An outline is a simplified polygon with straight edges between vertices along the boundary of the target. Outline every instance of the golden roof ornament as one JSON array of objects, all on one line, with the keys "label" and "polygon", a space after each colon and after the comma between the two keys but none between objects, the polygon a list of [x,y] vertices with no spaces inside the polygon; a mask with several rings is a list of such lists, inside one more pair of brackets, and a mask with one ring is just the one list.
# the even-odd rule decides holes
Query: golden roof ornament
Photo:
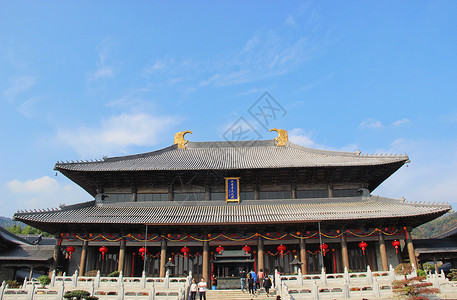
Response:
[{"label": "golden roof ornament", "polygon": [[188,142],[189,141],[184,139],[185,134],[189,133],[192,134],[192,132],[187,130],[188,131],[177,132],[175,135],[174,140],[174,144],[177,144],[178,148],[183,149],[187,148],[186,146]]},{"label": "golden roof ornament", "polygon": [[274,138],[276,147],[277,146],[286,146],[288,141],[288,135],[287,130],[274,128],[269,131],[274,131],[278,133],[278,137]]}]

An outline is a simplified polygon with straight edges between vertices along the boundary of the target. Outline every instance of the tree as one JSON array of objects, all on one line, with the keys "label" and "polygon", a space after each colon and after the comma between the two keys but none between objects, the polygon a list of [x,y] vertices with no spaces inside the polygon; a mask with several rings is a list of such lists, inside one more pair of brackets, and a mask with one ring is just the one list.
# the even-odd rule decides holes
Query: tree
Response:
[{"label": "tree", "polygon": [[406,296],[410,299],[414,300],[425,299],[429,299],[426,297],[420,295],[422,294],[434,294],[439,292],[439,290],[435,288],[430,288],[433,283],[425,282],[426,276],[421,276],[413,277],[408,279],[407,275],[412,274],[413,268],[411,264],[404,263],[398,265],[395,269],[395,273],[398,275],[403,275],[405,279],[401,280],[396,280],[392,282],[393,292],[402,295]]},{"label": "tree", "polygon": [[42,286],[43,288],[50,283],[50,278],[46,275],[42,275],[44,276],[40,276],[38,279],[38,280]]}]

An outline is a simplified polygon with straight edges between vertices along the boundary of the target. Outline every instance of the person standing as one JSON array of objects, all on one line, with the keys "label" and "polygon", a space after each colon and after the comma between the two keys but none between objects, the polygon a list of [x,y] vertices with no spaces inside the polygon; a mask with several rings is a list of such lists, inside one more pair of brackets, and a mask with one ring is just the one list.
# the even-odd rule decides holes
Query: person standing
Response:
[{"label": "person standing", "polygon": [[252,273],[248,273],[247,278],[247,282],[248,286],[249,294],[253,295],[255,293],[254,289],[255,283],[254,279],[252,275]]},{"label": "person standing", "polygon": [[206,292],[207,284],[204,278],[201,278],[201,280],[198,285],[199,296],[200,300],[204,299],[206,300]]},{"label": "person standing", "polygon": [[258,280],[257,275],[254,270],[250,270],[252,271],[250,273],[254,281],[254,292],[256,291],[257,287],[257,282]]},{"label": "person standing", "polygon": [[267,297],[271,296],[269,294],[269,290],[272,286],[272,282],[269,276],[266,276],[263,281],[263,286],[265,289],[265,293],[266,291]]},{"label": "person standing", "polygon": [[246,288],[246,272],[243,270],[241,270],[240,273],[240,279],[241,289],[243,293]]},{"label": "person standing", "polygon": [[258,276],[259,288],[259,289],[264,286],[264,280],[265,274],[262,268],[261,268],[258,273],[257,276]]},{"label": "person standing", "polygon": [[192,279],[192,283],[190,289],[190,300],[196,300],[197,289],[197,285],[195,279]]}]

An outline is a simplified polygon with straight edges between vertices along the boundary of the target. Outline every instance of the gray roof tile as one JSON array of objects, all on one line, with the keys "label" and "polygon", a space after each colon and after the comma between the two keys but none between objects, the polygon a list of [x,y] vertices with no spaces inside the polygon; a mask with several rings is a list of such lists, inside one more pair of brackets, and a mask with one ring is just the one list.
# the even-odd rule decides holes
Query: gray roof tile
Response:
[{"label": "gray roof tile", "polygon": [[450,205],[413,204],[393,199],[372,196],[370,197],[332,198],[308,200],[268,201],[244,201],[240,204],[222,205],[216,201],[208,202],[198,202],[193,206],[188,203],[179,203],[167,202],[166,206],[162,204],[141,202],[125,203],[114,205],[94,205],[94,201],[85,207],[71,208],[65,208],[56,211],[25,213],[16,213],[14,218],[25,222],[52,223],[88,223],[121,224],[188,225],[205,224],[258,224],[267,223],[339,220],[347,220],[414,217],[431,214],[441,214],[451,210]]},{"label": "gray roof tile", "polygon": [[273,140],[265,141],[229,142],[188,142],[188,149],[178,149],[175,145],[156,151],[142,154],[119,157],[107,158],[101,161],[87,162],[57,163],[54,169],[61,170],[84,171],[138,171],[161,170],[214,170],[274,168],[320,167],[337,166],[366,166],[381,165],[400,162],[405,163],[409,161],[408,155],[363,155],[353,152],[344,152],[319,150],[303,147],[289,142],[286,147],[276,147]]}]

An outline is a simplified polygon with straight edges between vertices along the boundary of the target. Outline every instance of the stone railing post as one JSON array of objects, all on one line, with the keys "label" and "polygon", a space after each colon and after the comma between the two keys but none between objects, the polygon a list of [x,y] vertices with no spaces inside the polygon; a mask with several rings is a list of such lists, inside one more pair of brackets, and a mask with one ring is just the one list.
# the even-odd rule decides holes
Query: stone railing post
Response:
[{"label": "stone railing post", "polygon": [[437,289],[438,289],[439,293],[441,293],[441,289],[440,284],[438,277],[437,273],[436,275],[435,273],[432,280],[433,287]]},{"label": "stone railing post", "polygon": [[395,273],[394,269],[392,265],[390,265],[389,270],[389,281],[391,282],[395,280],[396,279],[395,277]]},{"label": "stone railing post", "polygon": [[142,288],[145,288],[146,286],[146,275],[144,270],[142,273],[141,281],[140,281]]},{"label": "stone railing post", "polygon": [[28,287],[27,291],[28,289],[28,295],[27,299],[29,300],[33,300],[35,291],[35,282],[32,281],[32,284]]},{"label": "stone railing post", "polygon": [[379,284],[376,278],[374,278],[373,285],[372,290],[373,288],[373,296],[377,298],[380,298],[381,297],[380,288]]},{"label": "stone railing post", "polygon": [[327,285],[327,280],[326,275],[325,268],[322,268],[320,282],[323,285]]},{"label": "stone railing post", "polygon": [[57,299],[63,299],[63,297],[65,293],[65,286],[63,280],[61,283],[60,289],[59,287],[58,295]]},{"label": "stone railing post", "polygon": [[156,299],[155,294],[155,287],[154,282],[153,282],[150,293],[149,298],[148,300],[154,300]]},{"label": "stone railing post", "polygon": [[350,296],[349,286],[348,282],[345,281],[345,282],[342,289],[343,297],[347,299],[351,297]]},{"label": "stone railing post", "polygon": [[95,280],[95,287],[99,288],[100,286],[100,280],[101,282],[100,277],[100,270],[98,270],[97,273]]},{"label": "stone railing post", "polygon": [[298,284],[299,286],[303,286],[304,282],[303,280],[303,276],[301,270],[301,268],[299,268],[298,271]]},{"label": "stone railing post", "polygon": [[95,286],[94,281],[91,281],[90,294],[92,296],[94,296],[95,292]]},{"label": "stone railing post", "polygon": [[350,283],[350,278],[349,273],[347,267],[344,268],[344,273],[343,277],[347,283]]},{"label": "stone railing post", "polygon": [[5,290],[7,283],[6,285],[6,281],[3,281],[0,287],[0,300],[3,299],[4,290]]},{"label": "stone railing post", "polygon": [[122,283],[119,288],[119,300],[124,300],[125,292],[124,286]]},{"label": "stone railing post", "polygon": [[373,283],[373,275],[370,267],[368,264],[367,269],[367,282],[369,283]]},{"label": "stone railing post", "polygon": [[169,289],[169,285],[170,281],[169,276],[169,272],[167,269],[165,276],[164,282],[165,284],[165,288],[168,289]]},{"label": "stone railing post", "polygon": [[123,285],[124,281],[123,276],[123,271],[120,271],[119,274],[118,282],[119,286]]},{"label": "stone railing post", "polygon": [[27,284],[28,278],[26,277],[25,276],[24,281],[22,287],[22,289],[26,289],[27,288]]},{"label": "stone railing post", "polygon": [[73,287],[77,287],[78,283],[78,270],[76,270],[72,277],[72,285]]},{"label": "stone railing post", "polygon": [[53,287],[55,286],[56,272],[56,270],[53,270],[51,277],[50,286]]},{"label": "stone railing post", "polygon": [[312,295],[312,299],[317,300],[319,299],[319,289],[317,285],[315,280],[313,280],[313,284],[311,293]]}]

